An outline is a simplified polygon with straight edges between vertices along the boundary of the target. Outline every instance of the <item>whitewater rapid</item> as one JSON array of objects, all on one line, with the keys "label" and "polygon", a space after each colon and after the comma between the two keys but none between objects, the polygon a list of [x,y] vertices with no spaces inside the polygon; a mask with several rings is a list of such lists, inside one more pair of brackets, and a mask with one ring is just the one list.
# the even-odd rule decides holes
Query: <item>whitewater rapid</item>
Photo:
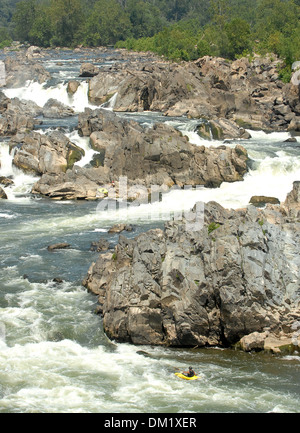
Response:
[{"label": "whitewater rapid", "polygon": [[[254,195],[274,196],[283,202],[287,194],[292,188],[293,181],[300,179],[300,162],[298,153],[293,152],[293,147],[296,143],[291,143],[289,148],[285,148],[281,145],[292,135],[286,132],[277,132],[268,134],[262,131],[256,131],[248,130],[252,138],[239,141],[247,149],[250,159],[255,163],[254,168],[250,168],[242,182],[228,183],[224,182],[219,189],[196,188],[198,190],[176,190],[164,195],[162,202],[153,204],[143,205],[129,212],[128,217],[140,214],[143,219],[146,213],[150,218],[157,209],[159,219],[165,213],[181,211],[192,208],[197,201],[207,202],[213,200],[218,202],[225,207],[236,209],[248,205],[250,198]],[[5,89],[5,93],[9,98],[16,97],[26,100],[32,100],[42,107],[51,98],[57,99],[72,108],[78,113],[84,111],[85,107],[96,108],[88,102],[88,85],[87,81],[82,81],[75,95],[70,97],[67,91],[67,83],[60,83],[56,86],[50,87],[38,83],[28,82],[25,87],[17,89]],[[190,142],[196,145],[219,146],[223,142],[216,140],[205,140],[196,133],[197,120],[169,119],[159,115],[150,113],[143,114],[139,113],[136,117],[141,123],[148,126],[157,121],[165,121],[179,130],[188,137]],[[11,200],[19,193],[29,192],[30,188],[37,179],[32,176],[21,173],[11,166],[12,156],[8,152],[8,145],[4,143],[1,147],[2,175],[7,176],[14,176],[15,186],[8,189],[9,196]],[[85,156],[76,164],[82,168],[89,163],[96,152],[90,146],[88,138],[79,136],[78,131],[65,132],[70,140],[85,150]],[[235,146],[238,141],[227,142],[227,146]],[[112,109],[113,101],[105,108]],[[135,118],[135,115],[131,113],[130,118]],[[40,130],[41,134],[48,131]]]},{"label": "whitewater rapid", "polygon": [[[82,281],[91,265],[99,254],[90,250],[91,242],[106,238],[113,248],[118,241],[118,235],[109,235],[108,230],[114,222],[127,222],[134,225],[134,231],[125,234],[130,238],[150,228],[161,227],[171,214],[183,212],[193,207],[196,202],[214,200],[228,208],[239,208],[247,205],[252,195],[274,196],[283,201],[295,180],[300,180],[299,136],[296,143],[284,143],[290,136],[287,132],[266,134],[262,131],[249,131],[253,138],[239,141],[247,150],[252,163],[242,182],[223,183],[220,188],[173,189],[157,202],[102,211],[95,202],[54,201],[31,195],[30,190],[39,177],[24,173],[13,165],[8,142],[0,139],[0,176],[11,177],[15,184],[4,188],[9,198],[0,203],[0,413],[92,413],[123,413],[146,412],[153,413],[214,412],[298,412],[300,403],[299,374],[299,356],[276,357],[259,353],[246,353],[223,349],[180,349],[143,346],[137,347],[108,340],[102,330],[101,319],[96,313],[97,299],[82,287]],[[68,60],[58,67],[50,60],[47,65],[53,69],[57,83],[52,85],[28,82],[22,89],[4,89],[6,96],[35,101],[41,107],[51,98],[57,99],[80,113],[89,106],[87,81],[82,80],[74,98],[67,94],[67,80],[77,76],[72,61]],[[124,117],[134,118],[142,124],[149,126],[158,121],[166,121],[180,130],[196,145],[219,146],[222,141],[204,140],[196,133],[197,121],[177,118],[169,119],[158,113],[123,113]],[[82,167],[89,163],[95,151],[91,149],[88,138],[80,137],[72,121],[64,123],[66,136],[85,150],[85,156],[76,164]],[[201,375],[201,380],[188,383],[175,377],[174,371],[186,369],[191,364]],[[71,248],[50,253],[47,246],[59,242],[68,242]],[[45,122],[45,127],[38,126],[36,131],[44,134],[51,130],[60,119]],[[113,109],[113,99],[105,108]],[[237,141],[231,141],[227,146],[235,146]],[[183,407],[182,401],[189,402]]]}]

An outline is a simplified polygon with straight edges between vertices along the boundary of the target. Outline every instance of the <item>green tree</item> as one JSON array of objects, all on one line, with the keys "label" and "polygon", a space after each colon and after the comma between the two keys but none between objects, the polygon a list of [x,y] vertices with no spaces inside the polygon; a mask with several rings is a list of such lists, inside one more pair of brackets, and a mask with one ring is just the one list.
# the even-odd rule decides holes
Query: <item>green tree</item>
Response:
[{"label": "green tree", "polygon": [[129,17],[132,27],[132,32],[134,37],[137,38],[152,36],[161,30],[163,26],[163,22],[161,18],[160,11],[157,7],[150,4],[146,3],[141,0],[129,0],[126,2],[126,6],[125,10]]},{"label": "green tree", "polygon": [[240,18],[236,18],[231,21],[225,25],[225,31],[227,36],[228,44],[228,49],[225,57],[229,57],[230,59],[234,59],[245,52],[250,50],[252,45],[251,40],[251,36],[250,25],[244,20]]},{"label": "green tree", "polygon": [[3,47],[10,46],[12,41],[12,40],[7,29],[2,27],[0,27],[0,49],[5,48]]},{"label": "green tree", "polygon": [[43,47],[48,47],[51,45],[51,41],[53,34],[53,28],[50,16],[47,9],[40,7],[36,17],[32,25],[28,35],[28,39],[30,43]]},{"label": "green tree", "polygon": [[83,33],[83,43],[89,46],[94,46],[114,44],[121,39],[126,39],[131,33],[131,24],[129,18],[120,5],[116,0],[98,0],[95,4],[94,8],[86,21]]},{"label": "green tree", "polygon": [[51,39],[51,44],[63,46],[71,46],[77,43],[78,36],[85,19],[83,8],[80,0],[50,0],[50,4],[48,11],[52,24],[52,29],[53,35]]},{"label": "green tree", "polygon": [[15,12],[13,16],[13,21],[15,25],[15,34],[18,39],[23,42],[29,40],[29,34],[35,20],[37,16],[37,2],[34,0],[26,0],[28,1],[23,0],[17,4]]}]

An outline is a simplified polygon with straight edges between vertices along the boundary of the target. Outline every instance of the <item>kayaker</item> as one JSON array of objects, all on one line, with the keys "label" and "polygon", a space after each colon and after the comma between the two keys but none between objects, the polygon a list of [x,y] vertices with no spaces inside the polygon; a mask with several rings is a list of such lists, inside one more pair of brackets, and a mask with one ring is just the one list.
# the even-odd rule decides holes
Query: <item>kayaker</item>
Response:
[{"label": "kayaker", "polygon": [[188,377],[192,377],[196,375],[196,374],[191,366],[190,366],[188,371],[183,372],[182,374],[183,374]]}]

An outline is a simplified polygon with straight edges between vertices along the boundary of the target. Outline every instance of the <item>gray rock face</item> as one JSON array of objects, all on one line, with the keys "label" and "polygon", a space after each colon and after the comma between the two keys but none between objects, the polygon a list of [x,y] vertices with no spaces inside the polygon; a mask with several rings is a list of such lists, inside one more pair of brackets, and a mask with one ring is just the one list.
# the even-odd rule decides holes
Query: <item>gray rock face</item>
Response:
[{"label": "gray rock face", "polygon": [[54,131],[49,134],[48,136],[34,132],[22,134],[17,134],[11,141],[11,145],[15,147],[15,152],[13,160],[14,165],[26,172],[27,171],[33,172],[38,175],[46,173],[52,173],[56,174],[64,172],[69,168],[72,168],[75,162],[81,159],[84,154],[83,150],[69,141],[69,139],[60,132]]},{"label": "gray rock face", "polygon": [[30,59],[25,60],[22,56],[20,59],[16,59],[8,58],[5,60],[6,78],[6,86],[10,88],[12,87],[16,88],[24,86],[28,80],[36,81],[40,83],[43,83],[52,77],[38,61]]},{"label": "gray rock face", "polygon": [[59,118],[66,117],[74,115],[74,110],[71,108],[54,99],[50,98],[46,103],[43,108],[43,113],[44,117],[49,118]]},{"label": "gray rock face", "polygon": [[299,208],[298,183],[295,183],[289,201],[279,206],[269,205],[262,211],[252,206],[237,211],[227,210],[212,201],[205,206],[203,227],[199,222],[198,230],[191,230],[184,220],[167,222],[164,230],[157,229],[141,234],[131,241],[121,234],[114,252],[102,255],[92,264],[83,285],[97,295],[103,317],[104,330],[110,338],[131,343],[178,346],[230,345],[239,341],[244,336],[255,332],[262,333],[266,331],[276,334],[292,332],[294,320],[299,320],[300,236],[299,218],[295,218],[295,209]]},{"label": "gray rock face", "polygon": [[33,130],[36,123],[34,119],[30,116],[24,114],[12,113],[14,114],[5,113],[0,119],[0,136],[12,136],[19,132],[23,132]]},{"label": "gray rock face", "polygon": [[[101,155],[100,162],[102,166],[98,170],[104,183],[126,176],[130,185],[140,185],[149,189],[154,185],[168,189],[174,185],[181,187],[185,185],[203,185],[209,187],[217,187],[224,181],[230,182],[241,181],[247,170],[247,152],[242,146],[238,145],[233,149],[225,146],[207,148],[189,143],[188,138],[167,124],[158,124],[151,128],[143,128],[137,122],[124,120],[115,114],[103,109],[92,110],[87,108],[84,113],[80,113],[78,119],[78,130],[80,135],[89,136],[92,147]],[[47,185],[57,184],[57,179],[47,177],[43,178],[35,185],[34,190],[50,196],[47,192]],[[57,189],[62,189],[67,180],[68,173],[64,178],[60,177],[61,184]],[[91,192],[91,187],[96,191],[99,186],[100,177],[93,186],[88,188]],[[83,191],[78,182],[78,198],[82,198]],[[115,193],[120,196],[117,184]],[[76,184],[74,184],[75,191],[72,195],[76,197]],[[85,180],[81,178],[81,185]]]},{"label": "gray rock face", "polygon": [[288,128],[290,123],[298,128],[300,100],[299,86],[291,84],[284,85],[279,79],[277,68],[281,61],[268,58],[256,58],[251,62],[246,58],[240,59],[230,63],[223,59],[206,56],[195,61],[183,64],[171,64],[167,62],[159,61],[138,67],[135,63],[131,67],[122,65],[111,74],[106,71],[100,72],[89,81],[89,98],[91,102],[98,105],[107,101],[112,95],[116,95],[114,106],[114,111],[142,111],[146,110],[161,111],[170,116],[179,116],[184,115],[195,118],[223,119],[235,121],[244,128],[270,130],[283,130]]}]

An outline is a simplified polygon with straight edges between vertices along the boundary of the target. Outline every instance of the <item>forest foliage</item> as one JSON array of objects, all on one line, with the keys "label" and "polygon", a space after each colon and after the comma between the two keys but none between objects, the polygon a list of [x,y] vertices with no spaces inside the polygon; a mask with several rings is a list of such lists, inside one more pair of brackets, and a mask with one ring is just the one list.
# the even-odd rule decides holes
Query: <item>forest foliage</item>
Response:
[{"label": "forest foliage", "polygon": [[64,46],[69,47],[80,45],[93,47],[111,45],[139,51],[151,51],[172,60],[193,60],[205,55],[219,56],[233,60],[241,56],[271,52],[284,59],[288,71],[294,61],[300,60],[300,0],[21,0],[1,0],[0,29],[0,47],[10,44],[13,39],[44,47]]}]

